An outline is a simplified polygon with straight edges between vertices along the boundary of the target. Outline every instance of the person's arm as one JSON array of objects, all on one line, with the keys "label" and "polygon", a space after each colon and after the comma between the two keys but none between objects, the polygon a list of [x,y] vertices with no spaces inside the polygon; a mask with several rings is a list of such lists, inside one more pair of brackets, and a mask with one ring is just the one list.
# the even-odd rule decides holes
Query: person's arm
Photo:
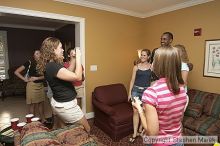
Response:
[{"label": "person's arm", "polygon": [[[147,135],[152,136],[157,136],[159,132],[159,123],[157,111],[155,107],[149,104],[144,104],[145,114],[146,120],[145,120],[147,124],[147,129],[145,129],[147,134]],[[141,121],[143,120],[145,119],[141,119]]]},{"label": "person's arm", "polygon": [[[143,104],[143,108],[141,106],[135,98],[135,102],[132,102],[132,105],[137,108],[138,112],[139,113],[142,125],[145,130],[147,134],[147,135],[152,136],[157,136],[159,132],[159,124],[157,112],[155,107],[149,104]],[[145,110],[143,110],[144,107]]]},{"label": "person's arm", "polygon": [[133,87],[136,75],[137,67],[138,66],[134,66],[133,68],[132,77],[130,83],[128,97],[128,102],[130,100],[131,96],[131,91]]},{"label": "person's arm", "polygon": [[81,53],[79,49],[80,48],[76,48],[76,67],[75,72],[70,71],[67,69],[63,67],[64,68],[62,68],[58,71],[56,76],[58,76],[56,77],[62,80],[69,81],[77,81],[75,80],[79,81],[82,80],[82,74],[81,59]]},{"label": "person's arm", "polygon": [[67,63],[69,63],[69,67],[67,69],[73,72],[75,71],[76,63],[76,59],[74,55],[73,56],[72,52],[70,52],[70,61]]},{"label": "person's arm", "polygon": [[35,77],[33,76],[29,78],[29,81],[33,81],[31,82],[38,80],[43,80],[44,78],[44,76]]},{"label": "person's arm", "polygon": [[189,72],[185,70],[182,70],[181,72],[183,80],[184,80],[184,85],[187,86],[187,82],[188,74]]},{"label": "person's arm", "polygon": [[25,82],[28,82],[28,78],[27,80],[21,73],[24,69],[25,71],[25,66],[23,65],[19,67],[15,70],[14,74],[17,76],[17,77],[21,79]]}]

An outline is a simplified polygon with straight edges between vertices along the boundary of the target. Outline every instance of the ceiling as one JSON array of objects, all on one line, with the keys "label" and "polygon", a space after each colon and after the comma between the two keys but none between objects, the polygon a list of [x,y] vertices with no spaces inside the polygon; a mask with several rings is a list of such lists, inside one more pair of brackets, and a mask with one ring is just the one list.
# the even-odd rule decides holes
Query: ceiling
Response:
[{"label": "ceiling", "polygon": [[[53,0],[55,1],[68,3],[97,9],[104,10],[117,13],[133,16],[141,18],[144,18],[164,13],[196,5],[212,1],[214,0]],[[48,19],[44,18],[27,16],[21,15],[4,13],[0,13],[0,27],[9,27],[18,28],[35,29],[46,30],[55,31],[55,30],[60,28],[69,23],[64,21],[58,20]]]},{"label": "ceiling", "polygon": [[53,0],[56,1],[63,2],[78,5],[84,6],[92,8],[104,10],[123,14],[137,17],[144,18],[164,13],[192,6],[212,1],[214,0]]}]

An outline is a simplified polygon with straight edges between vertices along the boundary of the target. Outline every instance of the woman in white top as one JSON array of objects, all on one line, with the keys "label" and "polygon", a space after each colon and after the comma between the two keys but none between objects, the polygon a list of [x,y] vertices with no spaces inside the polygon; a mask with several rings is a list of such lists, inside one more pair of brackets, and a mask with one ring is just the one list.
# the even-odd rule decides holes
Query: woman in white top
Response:
[{"label": "woman in white top", "polygon": [[[186,94],[187,92],[187,82],[189,70],[189,65],[188,67],[189,60],[187,52],[185,48],[185,46],[178,44],[179,45],[175,45],[176,49],[177,47],[180,54],[182,63],[181,64],[181,69],[182,77],[184,81],[184,83]],[[184,110],[186,110],[186,108],[188,105],[189,101],[189,97],[187,95],[187,103]]]}]

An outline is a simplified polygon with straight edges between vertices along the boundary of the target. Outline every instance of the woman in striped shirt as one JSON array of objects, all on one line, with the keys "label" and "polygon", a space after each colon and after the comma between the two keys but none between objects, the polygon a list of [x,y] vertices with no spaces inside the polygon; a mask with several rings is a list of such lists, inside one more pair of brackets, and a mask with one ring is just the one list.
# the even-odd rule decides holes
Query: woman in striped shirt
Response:
[{"label": "woman in striped shirt", "polygon": [[153,65],[153,70],[159,78],[154,85],[145,90],[142,97],[143,109],[140,105],[141,101],[136,100],[132,104],[137,108],[140,115],[141,121],[147,135],[150,136],[157,136],[158,140],[164,140],[155,143],[150,143],[158,146],[166,146],[170,145],[181,146],[184,144],[177,141],[181,136],[182,126],[181,121],[183,117],[184,112],[184,108],[186,104],[186,93],[184,89],[184,82],[181,75],[181,60],[180,55],[177,48],[173,47],[161,47],[156,51],[154,60]]}]

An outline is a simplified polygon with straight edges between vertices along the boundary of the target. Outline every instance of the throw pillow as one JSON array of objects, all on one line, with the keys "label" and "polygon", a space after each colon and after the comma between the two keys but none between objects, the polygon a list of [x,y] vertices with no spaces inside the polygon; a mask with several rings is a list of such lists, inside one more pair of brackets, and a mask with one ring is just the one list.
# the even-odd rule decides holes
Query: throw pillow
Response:
[{"label": "throw pillow", "polygon": [[57,137],[59,141],[62,145],[63,146],[68,146],[72,145],[77,146],[84,146],[82,145],[89,146],[99,146],[99,143],[93,138],[84,130],[83,126],[82,126],[78,124],[73,124],[75,125],[66,126],[65,128],[59,129],[50,132],[55,136]]},{"label": "throw pillow", "polygon": [[202,112],[202,110],[203,106],[201,104],[193,103],[189,103],[189,104],[184,114],[184,115],[195,118],[199,118],[201,116]]},{"label": "throw pillow", "polygon": [[206,98],[206,104],[204,106],[203,112],[208,116],[210,116],[214,118],[219,119],[220,117],[220,95],[218,94],[211,93],[207,95]]},{"label": "throw pillow", "polygon": [[20,135],[21,141],[21,146],[39,146],[48,145],[59,146],[61,145],[55,136],[49,133],[49,129],[45,127],[42,123],[38,122],[32,122],[24,126],[21,132],[21,137]]}]

